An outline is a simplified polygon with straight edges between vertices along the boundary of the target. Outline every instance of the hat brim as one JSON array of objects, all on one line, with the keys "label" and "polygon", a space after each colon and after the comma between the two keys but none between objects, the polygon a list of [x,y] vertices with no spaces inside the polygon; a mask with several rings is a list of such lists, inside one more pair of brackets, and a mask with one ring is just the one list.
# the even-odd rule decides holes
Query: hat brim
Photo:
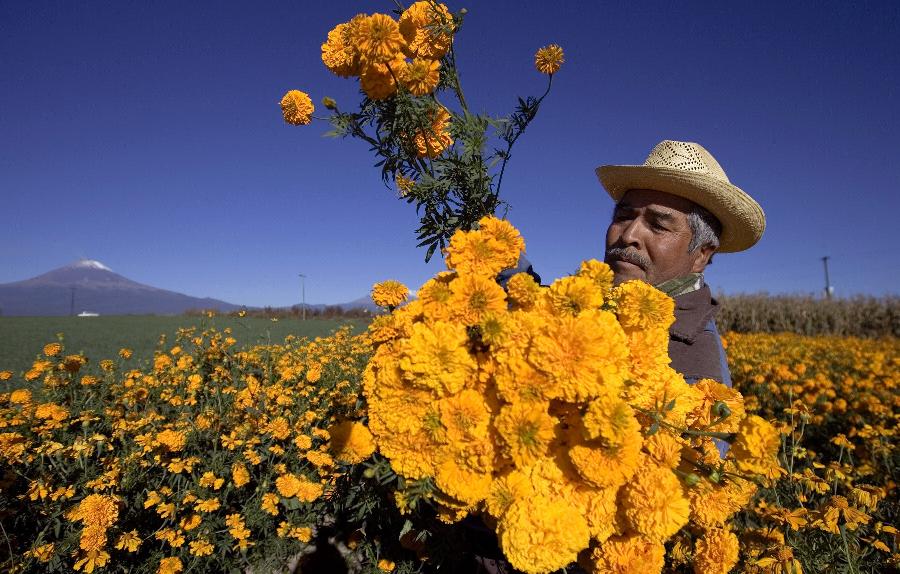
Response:
[{"label": "hat brim", "polygon": [[760,205],[738,187],[704,174],[671,168],[633,165],[604,165],[595,170],[601,183],[613,200],[618,202],[629,189],[649,189],[671,194],[690,200],[711,212],[723,226],[718,252],[736,252],[746,250],[758,242],[766,227],[765,215]]}]

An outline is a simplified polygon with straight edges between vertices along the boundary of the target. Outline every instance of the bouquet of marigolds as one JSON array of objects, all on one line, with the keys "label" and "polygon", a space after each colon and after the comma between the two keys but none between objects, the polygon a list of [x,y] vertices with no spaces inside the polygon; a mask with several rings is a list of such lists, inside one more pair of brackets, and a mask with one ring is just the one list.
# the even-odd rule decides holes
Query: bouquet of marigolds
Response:
[{"label": "bouquet of marigolds", "polygon": [[[741,394],[709,379],[691,387],[668,365],[668,329],[674,319],[672,300],[644,282],[629,282],[613,288],[613,274],[603,262],[585,261],[578,272],[543,289],[526,273],[512,276],[506,291],[494,280],[500,271],[514,266],[525,245],[517,230],[505,220],[482,218],[479,230],[455,232],[446,254],[447,270],[420,287],[417,299],[372,322],[369,334],[378,347],[365,372],[364,389],[368,405],[368,424],[380,452],[403,480],[394,495],[399,510],[410,512],[424,502],[434,507],[442,521],[454,523],[476,514],[496,532],[501,551],[514,568],[532,574],[552,572],[577,561],[593,572],[660,572],[664,566],[665,544],[674,538],[691,541],[695,572],[728,572],[738,561],[738,540],[729,527],[729,518],[749,502],[758,482],[778,476],[779,432],[762,418],[745,415]],[[402,303],[404,290],[381,285],[375,298],[392,307]],[[721,454],[723,437],[732,441],[726,457]]]}]

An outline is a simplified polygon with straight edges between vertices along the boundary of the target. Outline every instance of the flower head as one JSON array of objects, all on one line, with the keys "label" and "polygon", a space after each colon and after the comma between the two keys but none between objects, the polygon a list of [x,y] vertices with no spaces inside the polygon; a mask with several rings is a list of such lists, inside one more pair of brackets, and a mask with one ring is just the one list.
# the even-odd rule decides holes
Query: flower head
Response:
[{"label": "flower head", "polygon": [[308,94],[298,90],[290,90],[285,94],[280,103],[285,121],[293,126],[306,125],[310,123],[312,114],[315,108]]},{"label": "flower head", "polygon": [[557,72],[564,61],[564,54],[562,49],[559,45],[551,44],[541,48],[535,53],[535,68],[541,73],[551,75]]}]

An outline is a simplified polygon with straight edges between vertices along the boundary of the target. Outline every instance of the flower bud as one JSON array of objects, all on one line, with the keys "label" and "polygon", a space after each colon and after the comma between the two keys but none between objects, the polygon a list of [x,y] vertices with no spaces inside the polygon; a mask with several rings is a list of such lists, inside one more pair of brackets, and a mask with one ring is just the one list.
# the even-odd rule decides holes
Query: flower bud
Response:
[{"label": "flower bud", "polygon": [[376,473],[374,468],[366,468],[363,474],[364,478],[371,479],[375,477]]},{"label": "flower bud", "polygon": [[327,96],[322,99],[322,105],[326,108],[330,110],[334,110],[337,108],[337,104],[335,100]]},{"label": "flower bud", "polygon": [[685,475],[683,479],[685,484],[689,487],[694,486],[700,482],[700,478],[697,474],[693,473],[688,473],[690,474]]}]

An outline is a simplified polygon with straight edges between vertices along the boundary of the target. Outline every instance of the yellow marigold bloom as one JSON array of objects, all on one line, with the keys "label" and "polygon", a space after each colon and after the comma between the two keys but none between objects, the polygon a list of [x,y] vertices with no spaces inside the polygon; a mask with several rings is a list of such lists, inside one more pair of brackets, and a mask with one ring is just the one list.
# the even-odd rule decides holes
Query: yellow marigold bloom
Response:
[{"label": "yellow marigold bloom", "polygon": [[158,570],[158,574],[177,574],[183,571],[183,565],[181,561],[178,557],[169,557],[161,559]]},{"label": "yellow marigold bloom", "polygon": [[186,436],[184,432],[168,429],[156,434],[156,442],[171,452],[178,452],[184,449],[186,441]]},{"label": "yellow marigold bloom", "polygon": [[50,343],[44,346],[43,350],[44,354],[48,357],[54,357],[58,355],[62,350],[62,344],[58,343]]},{"label": "yellow marigold bloom", "polygon": [[382,100],[393,96],[397,90],[397,79],[406,65],[403,59],[398,59],[383,63],[372,63],[363,67],[360,77],[360,86],[370,100]]},{"label": "yellow marigold bloom", "polygon": [[285,122],[296,126],[309,124],[315,108],[308,94],[298,90],[289,90],[282,98],[280,103]]},{"label": "yellow marigold bloom", "polygon": [[326,42],[321,45],[321,55],[323,63],[333,73],[341,77],[348,77],[359,74],[359,54],[355,45],[347,41],[350,34],[351,26],[355,26],[365,15],[356,16],[356,22],[339,24],[328,33]]},{"label": "yellow marigold bloom", "polygon": [[353,421],[346,421],[333,426],[329,430],[331,437],[330,447],[335,459],[348,464],[357,464],[367,459],[375,450],[375,444],[372,434],[364,424]]},{"label": "yellow marigold bloom", "polygon": [[674,300],[652,286],[642,281],[627,281],[614,289],[613,294],[619,319],[624,328],[631,328],[646,329],[651,328],[668,329],[674,321]]},{"label": "yellow marigold bloom", "polygon": [[627,373],[628,351],[625,344],[625,336],[614,315],[605,311],[596,311],[576,316],[550,317],[540,335],[535,337],[528,360],[552,382],[549,392],[554,397],[570,402],[584,401],[621,388]]},{"label": "yellow marigold bloom", "polygon": [[459,277],[450,284],[451,295],[450,304],[458,321],[466,326],[477,324],[490,313],[504,312],[507,307],[505,290],[492,278],[476,275],[470,275],[466,274]]},{"label": "yellow marigold bloom", "polygon": [[736,512],[740,509],[744,501],[739,499],[739,490],[714,484],[705,479],[687,489],[691,507],[691,521],[705,528],[721,527]]},{"label": "yellow marigold bloom", "polygon": [[681,483],[672,470],[649,462],[640,468],[629,483],[625,485],[621,497],[621,503],[628,525],[639,533],[655,541],[665,541],[688,522],[690,509],[689,500],[685,497]]},{"label": "yellow marigold bloom", "polygon": [[[740,422],[746,415],[743,402],[743,398],[739,392],[711,379],[703,379],[696,384],[695,388],[702,393],[702,400],[688,419],[692,426],[707,428],[715,432],[737,432]],[[711,427],[708,426],[721,418],[724,413],[728,413],[725,418]]]},{"label": "yellow marigold bloom", "polygon": [[661,542],[651,540],[639,535],[630,534],[623,536],[615,536],[593,549],[589,560],[590,564],[588,570],[597,573],[635,574],[657,574],[662,571],[665,564],[665,548]]},{"label": "yellow marigold bloom", "polygon": [[442,3],[433,4],[423,0],[414,3],[407,8],[400,17],[399,24],[400,31],[406,42],[408,55],[438,60],[446,54],[451,44],[454,24],[452,16],[446,6]]},{"label": "yellow marigold bloom", "polygon": [[465,231],[460,229],[455,232],[451,238],[446,255],[446,263],[448,268],[457,270],[461,275],[477,275],[493,278],[502,270],[513,266],[517,263],[520,253],[517,244],[503,240],[481,229],[472,231]]},{"label": "yellow marigold bloom", "polygon": [[452,294],[450,288],[451,282],[455,280],[456,274],[451,272],[440,272],[434,277],[428,280],[417,292],[417,299],[421,302],[423,314],[429,319],[434,320],[448,321],[452,314],[453,310],[449,303]]},{"label": "yellow marigold bloom", "polygon": [[1,372],[0,370],[0,381],[3,381],[10,380],[13,374],[11,371],[6,370],[2,370]]},{"label": "yellow marigold bloom", "polygon": [[25,556],[33,558],[43,563],[47,562],[53,557],[54,543],[47,543],[32,549],[24,553]]},{"label": "yellow marigold bloom", "polygon": [[575,275],[558,279],[554,281],[546,292],[546,300],[552,307],[555,314],[564,313],[576,315],[582,311],[600,308],[604,301],[604,292],[589,278]]},{"label": "yellow marigold bloom", "polygon": [[469,381],[475,372],[476,364],[467,350],[468,336],[464,326],[440,321],[436,321],[431,325],[417,323],[412,326],[412,335],[402,343],[399,365],[403,373],[403,377],[414,385],[432,390],[441,395],[454,394],[460,391]]},{"label": "yellow marigold bloom", "polygon": [[538,458],[546,456],[549,444],[554,439],[554,427],[555,421],[547,412],[547,404],[539,402],[531,403],[516,402],[511,405],[503,406],[494,422],[495,426],[506,446],[505,452],[517,467],[525,467]]},{"label": "yellow marigold bloom", "polygon": [[[32,400],[32,392],[28,389],[16,389],[10,393],[9,399],[10,403],[22,405],[30,403]],[[10,371],[5,371],[3,372],[7,373]]]},{"label": "yellow marigold bloom", "polygon": [[400,32],[398,23],[388,15],[376,13],[361,20],[351,31],[353,44],[358,48],[361,62],[365,65],[384,63],[394,59],[400,54],[406,46],[406,42]]},{"label": "yellow marigold bloom", "polygon": [[592,280],[605,296],[609,294],[613,286],[614,274],[608,265],[604,262],[593,259],[582,261],[577,275]]},{"label": "yellow marigold bloom", "polygon": [[409,289],[404,285],[398,281],[392,280],[388,280],[380,283],[376,283],[373,287],[371,296],[374,303],[379,306],[391,308],[396,307],[407,301],[409,294]]},{"label": "yellow marigold bloom", "polygon": [[559,45],[551,44],[537,50],[535,57],[535,68],[541,73],[551,75],[558,71],[564,61],[564,54],[562,49]]},{"label": "yellow marigold bloom", "polygon": [[683,440],[664,429],[660,429],[659,431],[644,440],[643,448],[650,456],[655,461],[661,465],[671,468],[675,468],[680,465],[682,458],[682,452],[685,445]]},{"label": "yellow marigold bloom", "polygon": [[438,84],[440,75],[439,73],[440,65],[439,61],[430,59],[414,58],[412,61],[407,63],[404,69],[400,70],[400,78],[403,85],[409,92],[415,96],[424,96],[432,93]]},{"label": "yellow marigold bloom", "polygon": [[422,157],[435,158],[441,155],[446,149],[452,145],[454,141],[449,131],[452,118],[450,114],[445,108],[441,107],[432,113],[432,121],[431,126],[422,131],[417,132],[414,136],[413,143],[416,149],[418,157]]},{"label": "yellow marigold bloom", "polygon": [[739,552],[739,545],[737,537],[731,531],[720,528],[707,529],[704,534],[695,544],[695,552],[693,562],[694,574],[728,574],[737,563]]},{"label": "yellow marigold bloom", "polygon": [[505,253],[510,266],[515,265],[518,261],[519,255],[525,251],[525,242],[520,233],[508,220],[498,218],[491,215],[482,217],[479,221],[479,229],[485,236],[498,242]]},{"label": "yellow marigold bloom", "polygon": [[[181,519],[179,526],[184,530],[188,532],[195,529],[202,523],[202,517],[198,514],[190,514],[190,515]],[[188,501],[184,501],[186,505]]]},{"label": "yellow marigold bloom", "polygon": [[582,478],[598,487],[615,487],[626,483],[636,472],[642,461],[640,453],[642,442],[639,425],[631,418],[633,422],[621,423],[620,428],[615,428],[614,423],[609,425],[612,432],[616,432],[616,439],[608,441],[604,439],[587,441],[579,441],[569,447],[567,456]]},{"label": "yellow marigold bloom", "polygon": [[295,496],[301,487],[301,481],[297,476],[291,473],[281,475],[277,478],[275,483],[278,491],[284,498],[290,498]]},{"label": "yellow marigold bloom", "polygon": [[82,554],[80,559],[75,562],[74,567],[76,571],[83,571],[89,574],[93,572],[97,568],[101,568],[105,566],[109,560],[110,556],[107,552],[100,550],[93,550]]},{"label": "yellow marigold bloom", "polygon": [[490,473],[480,472],[474,470],[467,465],[459,463],[451,457],[438,466],[435,476],[435,481],[438,487],[445,493],[453,497],[465,505],[473,505],[485,499],[489,494],[492,480]]},{"label": "yellow marigold bloom", "polygon": [[79,545],[81,549],[89,552],[103,549],[107,542],[106,527],[102,526],[91,525],[84,528],[81,535]]},{"label": "yellow marigold bloom", "polygon": [[384,572],[392,572],[396,566],[394,562],[390,560],[382,558],[378,561],[377,566],[378,569]]},{"label": "yellow marigold bloom", "polygon": [[458,442],[486,439],[488,435],[488,427],[490,420],[490,412],[482,394],[474,390],[468,389],[440,400],[440,420],[446,430],[448,439]]},{"label": "yellow marigold bloom", "polygon": [[247,484],[250,479],[249,473],[244,465],[236,461],[232,466],[232,480],[236,488],[239,488]]},{"label": "yellow marigold bloom", "polygon": [[261,500],[261,507],[264,511],[273,516],[277,516],[279,514],[279,510],[277,505],[279,501],[279,497],[273,493],[265,493]]},{"label": "yellow marigold bloom", "polygon": [[532,309],[541,292],[541,288],[531,275],[523,272],[513,275],[507,283],[507,293],[509,299],[516,309],[528,310]]},{"label": "yellow marigold bloom", "polygon": [[498,523],[498,538],[504,554],[513,567],[528,574],[546,573],[560,569],[575,561],[579,552],[588,547],[590,532],[586,521],[577,507],[542,496],[537,496],[531,499],[515,501]]},{"label": "yellow marigold bloom", "polygon": [[333,465],[333,459],[328,453],[317,451],[309,451],[303,456],[315,466],[319,468],[325,467],[329,467]]},{"label": "yellow marigold bloom", "polygon": [[194,556],[201,557],[211,555],[215,547],[205,539],[199,539],[189,542],[190,553]]},{"label": "yellow marigold bloom", "polygon": [[215,476],[214,472],[208,471],[201,476],[199,482],[199,486],[207,488],[211,488],[214,490],[219,490],[224,483],[224,479]]},{"label": "yellow marigold bloom", "polygon": [[198,499],[195,504],[196,510],[200,512],[207,513],[212,512],[220,508],[221,505],[218,499],[214,497],[207,499]]},{"label": "yellow marigold bloom", "polygon": [[116,499],[111,496],[96,494],[91,494],[84,498],[70,516],[70,519],[74,521],[80,521],[87,526],[97,526],[105,529],[110,527],[117,520],[119,512]]},{"label": "yellow marigold bloom", "polygon": [[129,359],[133,355],[133,351],[131,349],[127,348],[122,348],[118,351],[118,354],[121,358],[125,359]]},{"label": "yellow marigold bloom", "polygon": [[773,467],[778,466],[776,456],[780,446],[780,434],[776,428],[764,419],[756,415],[748,415],[740,424],[737,438],[733,443],[727,457],[734,460],[741,471],[758,474],[765,474]]},{"label": "yellow marigold bloom", "polygon": [[529,477],[523,471],[515,470],[496,478],[492,482],[486,502],[487,511],[495,519],[501,518],[512,504],[517,500],[525,498],[530,495],[533,491]]}]

